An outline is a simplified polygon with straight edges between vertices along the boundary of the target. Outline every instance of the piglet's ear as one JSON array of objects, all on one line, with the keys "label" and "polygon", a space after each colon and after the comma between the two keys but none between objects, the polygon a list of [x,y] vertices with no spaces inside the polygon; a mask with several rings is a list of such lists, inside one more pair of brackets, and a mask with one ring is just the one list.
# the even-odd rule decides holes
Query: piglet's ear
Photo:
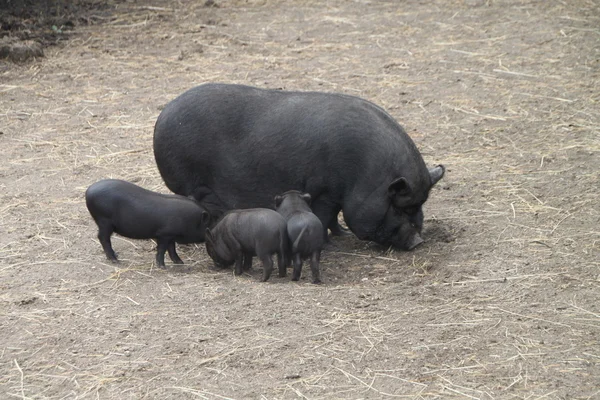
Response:
[{"label": "piglet's ear", "polygon": [[388,196],[393,199],[398,196],[407,196],[411,194],[412,190],[407,180],[403,177],[402,177],[395,180],[389,185],[388,190]]},{"label": "piglet's ear", "polygon": [[312,200],[311,195],[309,193],[305,193],[300,197],[309,205],[310,205]]},{"label": "piglet's ear", "polygon": [[211,232],[209,228],[207,228],[205,232],[205,237],[206,241],[210,241],[212,244],[212,236]]},{"label": "piglet's ear", "polygon": [[274,199],[275,201],[275,207],[278,208],[281,204],[283,200],[283,196],[277,195],[276,195]]}]

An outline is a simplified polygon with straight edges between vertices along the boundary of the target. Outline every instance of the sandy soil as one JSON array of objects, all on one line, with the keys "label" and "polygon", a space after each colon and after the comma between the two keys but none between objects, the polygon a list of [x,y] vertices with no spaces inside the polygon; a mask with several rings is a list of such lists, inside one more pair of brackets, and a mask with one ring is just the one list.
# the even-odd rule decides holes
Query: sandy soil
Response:
[{"label": "sandy soil", "polygon": [[[0,398],[43,399],[217,399],[350,398],[591,399],[600,397],[599,153],[600,149],[600,4],[597,0],[551,1],[503,0],[419,1],[216,1],[218,8],[201,1],[107,1],[103,10],[85,9],[88,26],[77,19],[68,39],[45,49],[45,57],[26,64],[0,63]],[[393,251],[352,237],[335,238],[322,257],[323,286],[312,285],[307,267],[300,284],[274,276],[268,283],[259,283],[260,266],[240,278],[212,267],[202,245],[181,246],[179,252],[187,265],[160,270],[153,265],[155,246],[151,241],[113,240],[122,262],[116,267],[105,260],[83,200],[84,189],[99,179],[110,177],[128,180],[150,189],[167,193],[151,153],[153,125],[163,105],[188,88],[209,81],[244,83],[262,87],[343,92],[364,97],[386,108],[410,133],[430,166],[441,162],[449,169],[426,203],[425,244],[412,252]]]}]

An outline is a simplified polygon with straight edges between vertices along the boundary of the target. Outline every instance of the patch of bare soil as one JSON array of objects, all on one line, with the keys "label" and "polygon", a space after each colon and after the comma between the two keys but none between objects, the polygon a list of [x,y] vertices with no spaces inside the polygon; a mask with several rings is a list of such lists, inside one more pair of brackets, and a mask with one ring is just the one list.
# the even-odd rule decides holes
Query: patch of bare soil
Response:
[{"label": "patch of bare soil", "polygon": [[[588,399],[600,397],[599,153],[600,149],[600,4],[595,0],[537,2],[524,0],[401,2],[367,1],[298,1],[252,0],[171,2],[160,0],[107,3],[100,24],[77,24],[67,40],[45,49],[46,57],[25,65],[0,61],[0,152],[0,398],[220,399],[225,398],[359,398]],[[153,125],[163,105],[194,85],[213,81],[243,83],[262,87],[340,92],[364,97],[386,108],[409,132],[430,165],[442,163],[449,169],[426,203],[425,244],[412,252],[398,252],[350,237],[334,238],[322,257],[323,286],[311,285],[308,267],[300,284],[276,277],[260,284],[260,266],[240,278],[212,267],[202,245],[180,246],[185,265],[159,271],[154,265],[154,243],[116,237],[113,242],[122,262],[117,266],[107,263],[96,238],[96,228],[85,207],[82,194],[92,182],[109,177],[125,179],[152,190],[167,192],[156,168],[151,148]]]}]

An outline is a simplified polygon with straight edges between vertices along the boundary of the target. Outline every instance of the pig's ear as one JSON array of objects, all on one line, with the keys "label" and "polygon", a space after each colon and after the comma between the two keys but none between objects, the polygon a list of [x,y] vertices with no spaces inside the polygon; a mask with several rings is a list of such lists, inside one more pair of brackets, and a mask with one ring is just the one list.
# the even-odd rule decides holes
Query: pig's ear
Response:
[{"label": "pig's ear", "polygon": [[404,177],[402,177],[395,180],[389,185],[388,189],[388,193],[389,197],[393,199],[398,196],[409,196],[412,191],[408,182]]},{"label": "pig's ear", "polygon": [[443,165],[439,165],[435,167],[430,169],[429,168],[429,173],[431,181],[432,186],[436,184],[443,176],[445,172],[445,168]]},{"label": "pig's ear", "polygon": [[205,226],[207,226],[208,225],[210,220],[210,216],[208,212],[204,211],[203,211],[201,215],[201,224]]},{"label": "pig's ear", "polygon": [[276,195],[274,199],[275,201],[275,207],[278,208],[281,204],[283,200],[283,197],[279,195]]},{"label": "pig's ear", "polygon": [[305,193],[301,196],[304,201],[309,205],[311,204],[312,198],[310,194],[309,193]]}]

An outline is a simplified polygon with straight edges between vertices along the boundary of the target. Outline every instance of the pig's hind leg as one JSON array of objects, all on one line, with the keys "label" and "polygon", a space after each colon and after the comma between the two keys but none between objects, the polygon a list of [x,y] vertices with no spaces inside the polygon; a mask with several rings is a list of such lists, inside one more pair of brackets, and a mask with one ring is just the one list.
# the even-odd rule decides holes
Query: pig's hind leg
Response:
[{"label": "pig's hind leg", "polygon": [[263,268],[263,274],[262,281],[265,282],[269,279],[272,273],[273,269],[273,262],[270,254],[264,254],[258,256],[261,261]]},{"label": "pig's hind leg", "polygon": [[111,242],[111,236],[114,231],[114,227],[110,221],[111,220],[101,219],[100,218],[96,220],[99,229],[98,232],[98,238],[101,244],[107,259],[113,262],[118,262],[117,256],[112,247]]},{"label": "pig's hind leg", "polygon": [[312,275],[312,283],[315,284],[320,284],[321,282],[319,265],[320,263],[320,259],[321,251],[319,250],[320,251],[316,251],[311,255],[310,264]]},{"label": "pig's hind leg", "polygon": [[178,255],[176,251],[176,243],[175,241],[171,241],[168,245],[167,249],[170,259],[176,264],[185,264],[182,260]]},{"label": "pig's hind leg", "polygon": [[278,253],[277,254],[277,259],[278,267],[279,277],[285,277],[287,274],[287,270],[286,265],[287,267],[286,255],[280,252]]},{"label": "pig's hind leg", "polygon": [[303,265],[302,259],[299,253],[295,253],[293,257],[293,268],[292,281],[297,281],[300,279],[302,268],[302,263]]},{"label": "pig's hind leg", "polygon": [[164,262],[165,254],[167,251],[169,247],[170,241],[171,240],[163,237],[159,237],[161,238],[157,238],[157,246],[156,263],[159,268],[164,269],[166,268]]}]

